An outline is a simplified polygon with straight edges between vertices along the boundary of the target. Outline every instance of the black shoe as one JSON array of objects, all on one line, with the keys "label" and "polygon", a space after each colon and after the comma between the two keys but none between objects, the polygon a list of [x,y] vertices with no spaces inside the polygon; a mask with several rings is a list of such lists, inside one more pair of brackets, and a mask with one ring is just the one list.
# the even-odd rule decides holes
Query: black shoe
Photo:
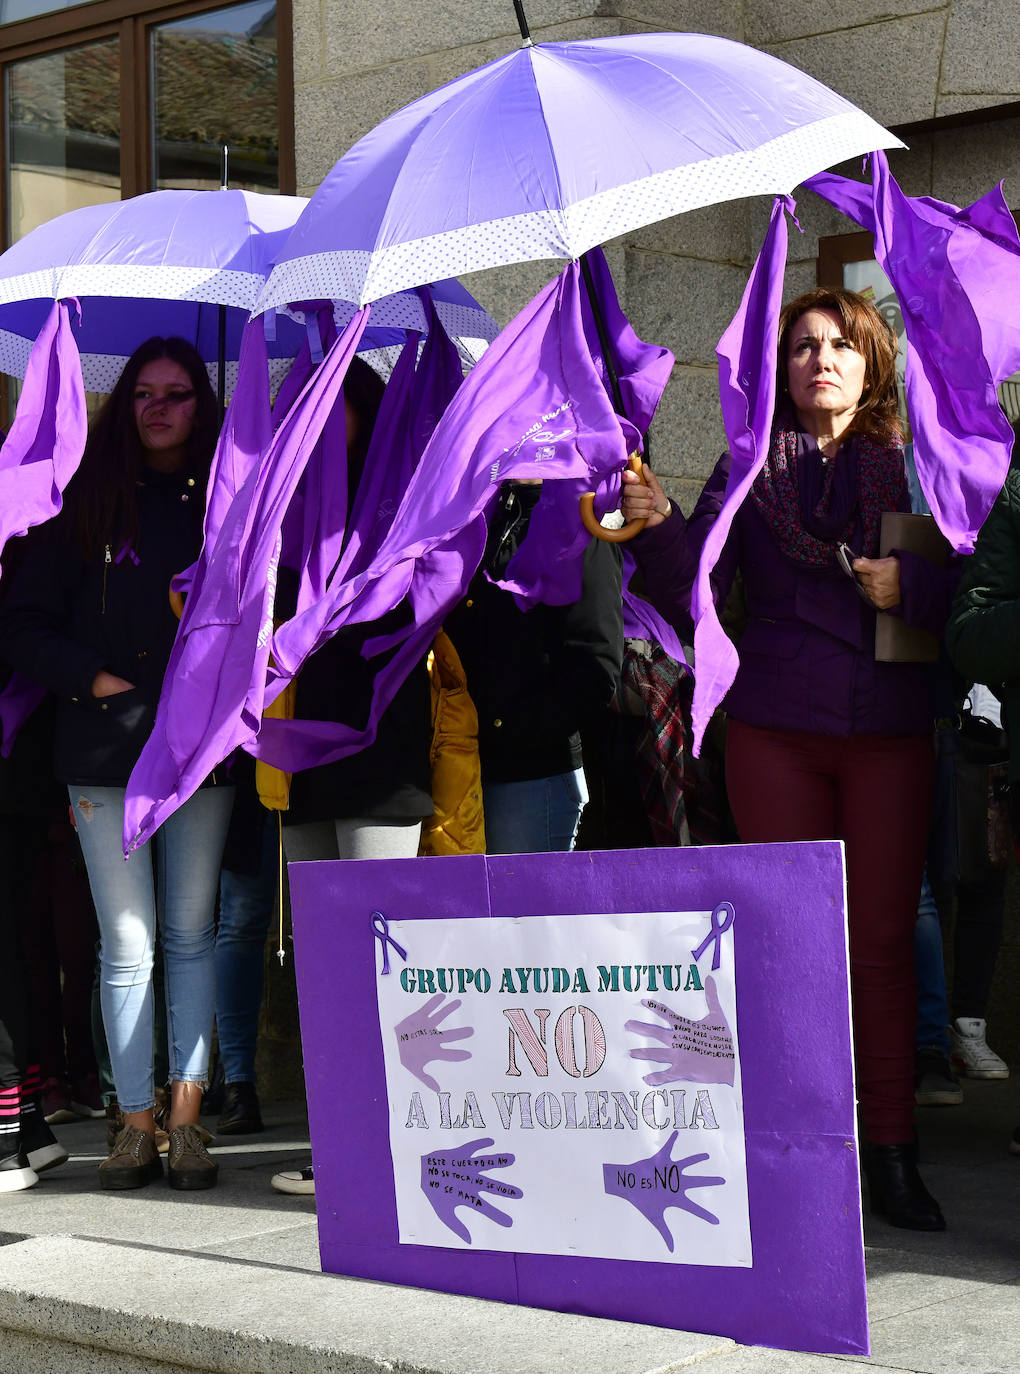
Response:
[{"label": "black shoe", "polygon": [[23,1190],[33,1186],[38,1182],[38,1176],[31,1166],[22,1145],[19,1132],[5,1133],[0,1149],[0,1193]]},{"label": "black shoe", "polygon": [[963,1102],[963,1090],[953,1072],[949,1056],[934,1046],[917,1051],[915,1062],[915,1104],[919,1106],[941,1106],[958,1105]]},{"label": "black shoe", "polygon": [[68,1152],[57,1140],[42,1114],[40,1101],[37,1097],[22,1103],[20,1125],[21,1147],[27,1157],[29,1166],[38,1174],[65,1163],[68,1158]]},{"label": "black shoe", "polygon": [[248,1082],[227,1083],[224,1091],[223,1110],[216,1126],[217,1134],[244,1134],[261,1132],[264,1128],[254,1083]]},{"label": "black shoe", "polygon": [[915,1141],[907,1144],[885,1145],[867,1145],[863,1147],[862,1162],[868,1186],[871,1214],[885,1216],[891,1225],[901,1228],[924,1231],[941,1231],[946,1229],[946,1223],[937,1203],[924,1186],[917,1169],[917,1147]]}]

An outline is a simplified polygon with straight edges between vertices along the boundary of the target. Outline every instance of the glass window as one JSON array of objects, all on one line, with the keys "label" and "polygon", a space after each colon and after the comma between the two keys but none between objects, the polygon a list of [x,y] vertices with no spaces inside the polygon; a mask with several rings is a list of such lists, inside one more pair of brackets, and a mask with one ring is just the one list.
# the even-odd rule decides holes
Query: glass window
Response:
[{"label": "glass window", "polygon": [[229,151],[229,186],[270,192],[278,190],[279,137],[275,0],[258,0],[225,8],[154,27],[151,31],[151,53],[153,108],[153,187],[217,188],[221,182],[221,149],[225,143]]},{"label": "glass window", "polygon": [[83,205],[117,200],[121,197],[119,114],[119,43],[110,38],[13,62],[6,67],[6,91],[9,158],[8,177],[8,234],[12,241],[53,216]]},{"label": "glass window", "polygon": [[0,25],[16,22],[21,20],[70,8],[82,3],[87,3],[87,0],[0,0]]}]

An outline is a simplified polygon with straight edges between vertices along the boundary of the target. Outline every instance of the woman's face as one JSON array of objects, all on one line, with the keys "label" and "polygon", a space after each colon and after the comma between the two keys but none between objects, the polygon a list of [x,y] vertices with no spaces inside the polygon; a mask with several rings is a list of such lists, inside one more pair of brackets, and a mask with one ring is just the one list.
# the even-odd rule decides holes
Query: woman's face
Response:
[{"label": "woman's face", "polygon": [[149,464],[161,471],[174,472],[183,465],[196,413],[196,397],[188,372],[178,363],[167,357],[151,360],[140,370],[135,384],[133,402],[135,419],[140,440]]},{"label": "woman's face", "polygon": [[865,387],[866,360],[845,335],[842,321],[837,310],[827,308],[808,310],[797,319],[789,330],[787,340],[787,361],[789,393],[799,419],[809,432],[841,433],[849,424],[856,411]]}]

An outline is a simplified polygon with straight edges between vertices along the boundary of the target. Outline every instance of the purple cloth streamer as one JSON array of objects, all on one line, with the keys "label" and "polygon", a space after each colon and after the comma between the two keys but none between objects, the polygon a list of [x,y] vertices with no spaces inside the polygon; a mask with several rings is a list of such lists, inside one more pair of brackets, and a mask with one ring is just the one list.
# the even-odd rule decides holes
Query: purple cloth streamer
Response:
[{"label": "purple cloth streamer", "polygon": [[[20,536],[56,515],[61,508],[63,491],[80,464],[87,437],[87,415],[80,360],[70,323],[69,302],[54,302],[31,350],[14,422],[0,449],[0,553],[10,538]],[[0,692],[0,755],[8,757],[20,728],[46,695],[44,689],[14,674]]]},{"label": "purple cloth streamer", "polygon": [[80,361],[71,326],[68,301],[53,303],[31,352],[14,421],[0,452],[0,552],[8,540],[50,519],[62,508],[62,493],[80,463],[87,436],[87,415]]},{"label": "purple cloth streamer", "polygon": [[[329,619],[334,592],[365,568],[377,554],[435,426],[463,380],[459,352],[439,324],[429,295],[423,294],[429,329],[421,358],[417,358],[417,336],[411,335],[386,388],[349,519],[334,506],[340,524],[329,527],[320,519],[305,520],[305,539],[300,556],[301,581],[296,616],[275,631],[265,700],[267,704],[296,676],[306,659],[334,633]],[[333,746],[349,753],[372,742],[380,716],[408,674],[427,651],[434,631],[430,620],[380,672],[377,705],[364,732],[354,732],[342,722],[265,719],[259,744],[248,749],[286,750],[295,764],[289,771],[327,761],[325,752]],[[317,448],[319,474],[310,467],[307,476],[342,486],[346,497],[346,465],[340,460],[345,436],[340,432],[333,448],[323,442]],[[365,646],[376,653],[391,646],[379,638]],[[306,511],[314,505],[309,491],[304,502]],[[323,560],[320,548],[329,545],[328,557]],[[324,567],[329,585],[320,577]],[[392,647],[403,645],[402,635]]]},{"label": "purple cloth streamer", "polygon": [[[553,605],[569,604],[580,598],[582,558],[590,538],[577,517],[579,498],[597,484],[587,477],[545,483],[525,537],[499,585],[512,592],[523,610],[540,602]],[[643,451],[643,440],[673,368],[674,357],[667,349],[641,341],[623,314],[603,251],[598,247],[586,255],[619,381],[624,415],[622,426],[627,454]],[[581,291],[584,344],[608,392],[608,379],[587,290]],[[596,508],[599,516],[619,505],[621,464],[599,472]],[[556,433],[557,421],[552,419],[547,432],[550,438]],[[536,445],[544,441],[542,432],[532,437]]]},{"label": "purple cloth streamer", "polygon": [[721,409],[732,462],[725,500],[704,542],[693,591],[692,609],[695,625],[695,684],[692,711],[695,755],[700,751],[700,744],[709,719],[736,677],[738,653],[722,628],[713,600],[711,576],[729,532],[735,514],[764,463],[768,453],[775,402],[778,329],[787,247],[786,213],[796,208],[790,197],[776,197],[766,237],[747,284],[740,307],[718,344]]},{"label": "purple cloth streamer", "polygon": [[[412,477],[391,526],[368,566],[336,587],[330,603],[316,608],[319,621],[331,629],[376,620],[408,596],[415,623],[384,640],[369,641],[365,653],[393,653],[376,677],[374,703],[365,729],[319,722],[289,723],[267,720],[248,751],[290,771],[337,760],[365,746],[405,675],[424,654],[449,608],[462,597],[485,549],[485,513],[501,481],[512,478],[573,479],[588,489],[625,464],[633,437],[632,429],[615,416],[586,337],[579,266],[572,263],[511,322],[473,370],[443,415]],[[557,539],[572,538],[573,522]]]},{"label": "purple cloth streamer", "polygon": [[643,638],[657,643],[676,662],[686,666],[687,662],[683,645],[675,630],[649,602],[630,591],[629,584],[636,571],[636,566],[632,555],[624,548],[623,553],[623,595],[624,635],[628,638]]},{"label": "purple cloth streamer", "polygon": [[[257,732],[261,723],[272,625],[272,609],[283,519],[309,457],[340,394],[343,378],[369,316],[368,306],[354,315],[263,451],[254,457],[254,445],[268,427],[268,388],[261,320],[250,326],[229,423],[217,452],[205,541],[166,674],[153,730],[129,780],[125,809],[124,842],[126,852],[149,839],[161,823],[198,789],[212,769]],[[230,487],[241,482],[228,505]]]},{"label": "purple cloth streamer", "polygon": [[[267,694],[272,588],[283,516],[340,390],[341,380],[368,311],[356,315],[277,430],[257,468],[244,479],[213,541],[208,534],[169,668],[154,730],[129,783],[125,820],[126,847],[144,841],[237,745],[289,771],[338,760],[370,743],[380,718],[412,666],[423,657],[447,610],[462,597],[485,549],[485,512],[501,481],[512,478],[564,478],[582,481],[586,490],[623,467],[633,444],[633,428],[616,418],[586,337],[579,268],[572,263],[502,332],[449,404],[408,483],[391,524],[360,571],[331,581],[331,590],[272,638],[276,666],[271,692],[277,692],[319,640],[349,624],[372,623],[408,597],[414,621],[404,631],[366,644],[364,652],[391,654],[376,676],[373,704],[364,730],[333,723],[260,721]],[[247,406],[252,386],[247,368],[232,406]],[[229,441],[218,455],[217,473],[232,471]]]},{"label": "purple cloth streamer", "polygon": [[1000,186],[964,210],[927,197],[906,197],[891,175],[884,153],[872,153],[872,187],[824,172],[803,183],[874,235],[876,258],[897,294],[909,343],[905,379],[918,477],[938,525],[957,552],[969,553],[1008,470],[1014,434],[997,401],[996,385],[1020,368],[1020,239]]}]

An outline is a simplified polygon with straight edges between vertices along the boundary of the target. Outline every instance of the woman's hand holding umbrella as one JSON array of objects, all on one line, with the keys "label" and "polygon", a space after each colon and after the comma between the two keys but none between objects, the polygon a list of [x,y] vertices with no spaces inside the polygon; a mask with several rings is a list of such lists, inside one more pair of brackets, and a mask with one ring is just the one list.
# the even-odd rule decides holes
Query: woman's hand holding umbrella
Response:
[{"label": "woman's hand holding umbrella", "polygon": [[638,476],[629,467],[622,474],[624,489],[621,510],[629,525],[640,520],[646,528],[655,528],[671,515],[672,509],[670,501],[651,469],[645,466]]}]

